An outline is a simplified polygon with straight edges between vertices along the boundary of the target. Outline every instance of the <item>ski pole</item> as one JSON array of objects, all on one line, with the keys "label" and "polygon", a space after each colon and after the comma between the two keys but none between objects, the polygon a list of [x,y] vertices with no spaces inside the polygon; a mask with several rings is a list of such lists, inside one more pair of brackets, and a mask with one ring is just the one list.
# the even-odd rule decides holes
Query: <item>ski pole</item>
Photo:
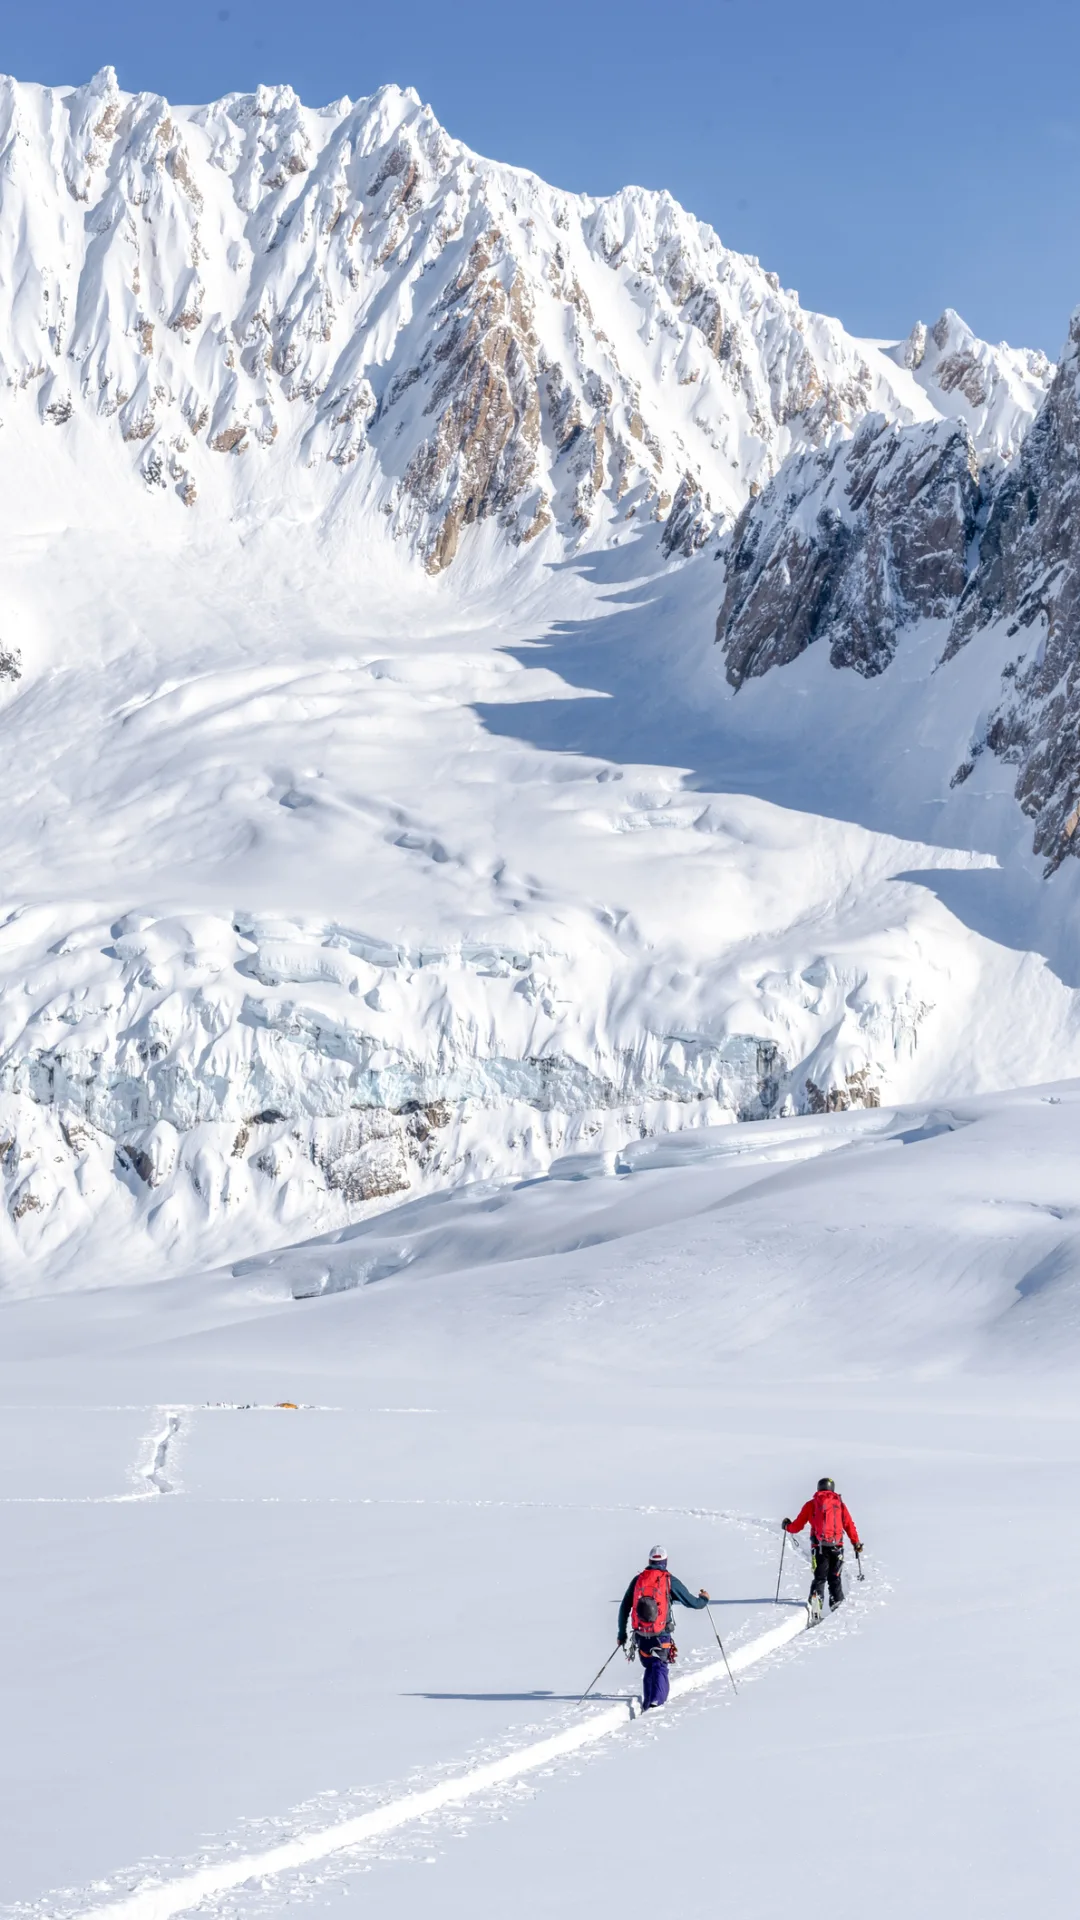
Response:
[{"label": "ski pole", "polygon": [[577,1703],[582,1704],[586,1698],[599,1681],[619,1650],[619,1646],[617,1642],[615,1647],[602,1666]]},{"label": "ski pole", "polygon": [[782,1541],[780,1561],[776,1590],[775,1603],[779,1603],[780,1587],[786,1547],[787,1531],[785,1528],[782,1533]]},{"label": "ski pole", "polygon": [[737,1695],[737,1687],[717,1628],[707,1604],[706,1609],[711,1624],[730,1680],[734,1691]]}]

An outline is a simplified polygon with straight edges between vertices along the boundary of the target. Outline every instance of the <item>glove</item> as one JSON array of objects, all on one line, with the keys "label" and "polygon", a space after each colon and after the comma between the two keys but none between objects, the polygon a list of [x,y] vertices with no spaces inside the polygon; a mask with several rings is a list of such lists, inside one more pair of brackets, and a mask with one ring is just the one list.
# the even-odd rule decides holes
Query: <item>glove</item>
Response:
[{"label": "glove", "polygon": [[854,1550],[857,1556],[861,1556],[864,1550],[864,1543],[860,1542],[854,1546]]},{"label": "glove", "polygon": [[789,1518],[784,1518],[782,1521],[782,1529],[786,1532],[791,1529],[791,1522]]},{"label": "glove", "polygon": [[624,1635],[618,1639],[618,1647],[625,1651],[626,1645],[626,1636]]},{"label": "glove", "polygon": [[708,1601],[710,1597],[708,1593],[705,1589],[699,1589],[699,1598]]}]

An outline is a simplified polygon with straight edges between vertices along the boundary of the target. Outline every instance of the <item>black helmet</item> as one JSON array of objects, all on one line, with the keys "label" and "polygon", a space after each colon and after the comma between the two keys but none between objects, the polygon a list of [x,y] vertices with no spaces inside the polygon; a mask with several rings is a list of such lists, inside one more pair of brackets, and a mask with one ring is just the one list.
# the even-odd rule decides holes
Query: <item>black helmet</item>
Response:
[{"label": "black helmet", "polygon": [[835,1492],[835,1482],[830,1478],[820,1478],[817,1484],[817,1490]]}]

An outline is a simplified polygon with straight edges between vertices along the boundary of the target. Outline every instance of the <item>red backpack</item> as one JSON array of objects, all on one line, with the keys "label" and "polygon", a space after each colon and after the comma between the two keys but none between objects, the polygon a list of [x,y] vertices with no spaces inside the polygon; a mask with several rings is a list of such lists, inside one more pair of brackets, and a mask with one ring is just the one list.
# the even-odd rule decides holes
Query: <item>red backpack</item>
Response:
[{"label": "red backpack", "polygon": [[[671,1610],[670,1593],[671,1584],[669,1573],[663,1569],[651,1567],[638,1575],[634,1585],[631,1620],[634,1631],[644,1635],[656,1635],[668,1630]],[[653,1601],[657,1612],[651,1620],[642,1617],[640,1608],[642,1600]]]},{"label": "red backpack", "polygon": [[843,1539],[843,1504],[838,1492],[827,1490],[819,1490],[814,1494],[811,1528],[815,1539],[826,1545],[840,1545]]}]

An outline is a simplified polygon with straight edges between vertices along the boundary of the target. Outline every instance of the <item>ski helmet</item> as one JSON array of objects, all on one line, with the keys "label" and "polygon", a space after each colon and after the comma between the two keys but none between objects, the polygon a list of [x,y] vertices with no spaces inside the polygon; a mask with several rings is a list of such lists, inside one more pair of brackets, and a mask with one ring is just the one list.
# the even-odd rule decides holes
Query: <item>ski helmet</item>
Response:
[{"label": "ski helmet", "polygon": [[824,1491],[835,1492],[835,1483],[831,1478],[825,1477],[820,1479],[817,1484],[817,1491]]},{"label": "ski helmet", "polygon": [[649,1564],[665,1562],[667,1557],[664,1549],[659,1545],[654,1545],[651,1549],[649,1555]]}]

